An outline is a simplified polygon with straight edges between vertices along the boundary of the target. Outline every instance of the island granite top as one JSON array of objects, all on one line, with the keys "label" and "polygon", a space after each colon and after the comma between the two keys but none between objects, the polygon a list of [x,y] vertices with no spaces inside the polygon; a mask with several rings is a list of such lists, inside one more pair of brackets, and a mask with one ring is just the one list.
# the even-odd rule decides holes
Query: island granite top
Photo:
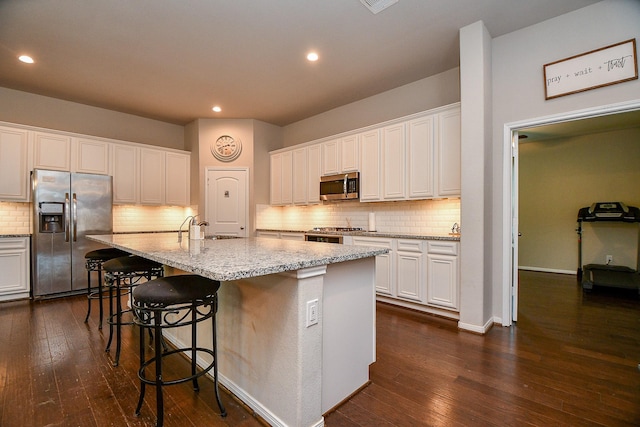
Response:
[{"label": "island granite top", "polygon": [[86,236],[91,240],[132,253],[172,267],[204,276],[214,280],[227,281],[260,276],[371,257],[386,253],[388,249],[380,248],[342,245],[326,243],[293,241],[263,238],[246,238],[189,240],[186,233],[179,243],[177,233],[147,233],[145,234],[119,234]]}]

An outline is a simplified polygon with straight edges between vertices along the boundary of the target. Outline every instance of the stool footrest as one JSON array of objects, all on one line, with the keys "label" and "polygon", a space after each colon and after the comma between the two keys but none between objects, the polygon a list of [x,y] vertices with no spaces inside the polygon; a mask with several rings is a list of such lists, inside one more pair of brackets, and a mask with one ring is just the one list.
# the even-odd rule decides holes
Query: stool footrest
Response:
[{"label": "stool footrest", "polygon": [[[204,375],[214,368],[215,364],[216,364],[214,350],[200,347],[196,347],[196,352],[203,352],[208,354],[214,358],[208,366],[202,369],[194,375],[173,380],[166,381],[162,380],[162,385],[170,385],[179,384],[184,382],[191,381]],[[145,362],[138,371],[138,377],[143,382],[150,385],[157,385],[157,381],[154,379],[149,379],[144,375],[145,369],[156,362],[156,355]],[[160,354],[162,358],[179,353],[188,352],[192,352],[193,348],[188,347],[184,348],[176,349]]]}]

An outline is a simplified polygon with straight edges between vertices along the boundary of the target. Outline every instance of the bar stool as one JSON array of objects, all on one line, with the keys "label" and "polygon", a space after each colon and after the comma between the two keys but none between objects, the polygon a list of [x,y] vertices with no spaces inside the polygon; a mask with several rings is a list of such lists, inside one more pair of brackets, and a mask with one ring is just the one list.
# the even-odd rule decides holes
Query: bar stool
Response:
[{"label": "bar stool", "polygon": [[[85,267],[87,271],[87,293],[88,305],[86,317],[84,321],[86,324],[90,316],[92,307],[91,300],[94,299],[99,299],[99,329],[102,329],[103,319],[103,292],[102,267],[104,262],[112,259],[129,255],[128,253],[116,248],[107,248],[103,249],[99,249],[87,252],[85,255]],[[91,272],[97,272],[98,278],[98,286],[97,291],[92,291],[91,286]]]},{"label": "bar stool", "polygon": [[[139,401],[135,413],[139,415],[143,403],[146,385],[156,385],[157,426],[162,427],[164,418],[162,387],[185,382],[192,381],[194,390],[199,391],[197,378],[213,369],[214,389],[217,402],[222,417],[226,417],[226,411],[219,396],[216,331],[217,293],[221,283],[196,275],[177,275],[157,279],[144,283],[133,290],[133,307],[135,315],[134,320],[141,327],[140,336],[140,367],[138,374],[141,384]],[[191,356],[191,376],[167,380],[163,378],[162,359],[177,353],[185,353]],[[191,346],[163,352],[161,347],[162,329],[191,325]],[[197,324],[211,318],[212,338],[212,349],[197,347]],[[151,329],[155,332],[154,355],[149,360],[145,359],[144,329]],[[208,353],[212,358],[212,362],[198,373],[196,364],[197,354]],[[153,378],[146,377],[146,369],[155,364],[155,373]]]},{"label": "bar stool", "polygon": [[[122,296],[129,294],[134,287],[140,284],[142,279],[150,280],[163,276],[163,268],[162,264],[156,262],[139,256],[127,256],[112,259],[103,263],[102,267],[105,273],[105,283],[109,288],[109,314],[108,321],[110,328],[108,343],[104,351],[109,352],[114,333],[114,324],[116,333],[116,352],[113,364],[118,367],[121,347],[121,329],[123,325],[129,325],[133,324],[133,320],[125,322],[122,319],[123,314],[131,312],[131,309],[123,310],[122,305]],[[115,296],[116,306],[114,312],[114,287],[115,289]],[[121,292],[124,287],[126,292]]]}]

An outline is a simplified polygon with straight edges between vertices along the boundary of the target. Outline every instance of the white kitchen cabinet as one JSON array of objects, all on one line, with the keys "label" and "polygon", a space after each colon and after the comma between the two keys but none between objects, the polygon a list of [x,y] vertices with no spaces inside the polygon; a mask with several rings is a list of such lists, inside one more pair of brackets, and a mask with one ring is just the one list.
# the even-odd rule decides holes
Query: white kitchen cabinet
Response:
[{"label": "white kitchen cabinet", "polygon": [[190,202],[190,155],[181,153],[167,152],[165,155],[165,165],[166,169],[165,178],[165,204],[175,206],[189,206]]},{"label": "white kitchen cabinet", "polygon": [[410,199],[424,199],[434,197],[434,119],[433,114],[425,117],[409,121],[407,132],[407,197]]},{"label": "white kitchen cabinet", "polygon": [[2,273],[0,276],[0,301],[28,298],[30,289],[29,248],[29,237],[5,237],[0,239],[0,270]]},{"label": "white kitchen cabinet", "polygon": [[460,196],[461,192],[461,132],[460,107],[458,106],[438,114],[438,135],[437,152],[438,188],[437,197],[445,197]]},{"label": "white kitchen cabinet", "polygon": [[138,162],[139,154],[139,148],[128,145],[113,144],[112,149],[111,171],[113,178],[113,200],[115,204],[137,204],[139,201],[139,166]]},{"label": "white kitchen cabinet", "polygon": [[322,168],[321,145],[317,144],[308,147],[307,154],[308,161],[307,176],[307,200],[309,204],[316,204],[320,203],[320,178],[322,174],[321,166]]},{"label": "white kitchen cabinet", "polygon": [[405,128],[404,123],[394,124],[383,129],[382,138],[383,179],[383,198],[386,200],[396,200],[405,198],[406,157]]},{"label": "white kitchen cabinet", "polygon": [[302,232],[289,232],[267,231],[256,231],[256,237],[279,239],[285,240],[304,241],[305,239],[305,234]]},{"label": "white kitchen cabinet", "polygon": [[308,188],[308,149],[305,147],[293,150],[292,155],[292,198],[293,204],[300,205],[307,204],[308,198],[307,192]]},{"label": "white kitchen cabinet", "polygon": [[64,171],[71,171],[71,137],[66,135],[56,134],[52,134],[41,132],[34,132],[34,142],[33,169],[42,169]]},{"label": "white kitchen cabinet", "polygon": [[339,157],[338,162],[341,173],[355,172],[359,171],[359,138],[357,134],[355,134],[340,139],[339,148]]},{"label": "white kitchen cabinet", "polygon": [[337,139],[328,141],[321,144],[322,148],[322,176],[337,174],[341,172],[340,168],[339,153],[340,155],[339,147],[339,143]]},{"label": "white kitchen cabinet", "polygon": [[71,160],[72,168],[72,172],[109,175],[109,162],[110,158],[109,153],[110,144],[108,142],[75,136],[72,140],[72,156]]},{"label": "white kitchen cabinet", "polygon": [[148,149],[145,148],[140,150],[140,203],[148,205],[163,205],[165,201],[165,154],[162,150]]},{"label": "white kitchen cabinet", "polygon": [[293,189],[292,182],[292,157],[293,159],[292,151],[286,151],[270,155],[270,201],[271,205],[287,205],[291,204],[293,200],[292,193]]},{"label": "white kitchen cabinet", "polygon": [[404,240],[398,239],[396,242],[396,249],[395,253],[397,276],[397,297],[421,303],[424,302],[424,297],[426,290],[424,275],[424,264],[423,241],[411,239]]},{"label": "white kitchen cabinet", "polygon": [[376,256],[375,277],[375,292],[383,295],[394,296],[396,295],[395,265],[393,251],[393,239],[361,236],[352,236],[352,244],[356,246],[368,246],[389,249],[389,253]]},{"label": "white kitchen cabinet", "polygon": [[429,241],[427,251],[427,303],[433,305],[458,310],[459,278],[459,266],[458,259],[459,243],[448,241]]},{"label": "white kitchen cabinet", "polygon": [[6,127],[0,127],[0,200],[10,201],[29,202],[29,131],[22,129]]},{"label": "white kitchen cabinet", "polygon": [[380,140],[380,129],[376,129],[364,132],[360,136],[360,164],[361,168],[360,175],[360,200],[364,202],[367,201],[381,201],[381,163]]}]

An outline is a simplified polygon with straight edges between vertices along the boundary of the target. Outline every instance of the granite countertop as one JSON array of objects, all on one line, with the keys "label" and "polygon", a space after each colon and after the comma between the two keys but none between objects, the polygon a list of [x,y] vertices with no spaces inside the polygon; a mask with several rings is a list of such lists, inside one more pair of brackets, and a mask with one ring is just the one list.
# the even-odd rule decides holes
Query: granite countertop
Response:
[{"label": "granite countertop", "polygon": [[8,238],[25,237],[29,237],[32,235],[27,233],[25,234],[0,234],[0,238]]},{"label": "granite countertop", "polygon": [[214,280],[227,281],[267,275],[281,272],[366,258],[386,253],[387,249],[380,248],[339,245],[326,243],[291,241],[287,240],[254,238],[189,240],[184,234],[182,242],[178,242],[177,233],[147,233],[145,234],[120,234],[87,236],[89,239],[139,255],[157,262],[207,277]]},{"label": "granite countertop", "polygon": [[328,231],[292,230],[278,229],[280,230],[272,229],[258,229],[255,231],[276,232],[303,233],[311,232],[321,234],[330,235],[353,236],[359,236],[406,239],[435,240],[460,241],[460,234],[434,234],[428,235],[414,234],[410,234],[398,232],[381,232],[359,231]]}]

